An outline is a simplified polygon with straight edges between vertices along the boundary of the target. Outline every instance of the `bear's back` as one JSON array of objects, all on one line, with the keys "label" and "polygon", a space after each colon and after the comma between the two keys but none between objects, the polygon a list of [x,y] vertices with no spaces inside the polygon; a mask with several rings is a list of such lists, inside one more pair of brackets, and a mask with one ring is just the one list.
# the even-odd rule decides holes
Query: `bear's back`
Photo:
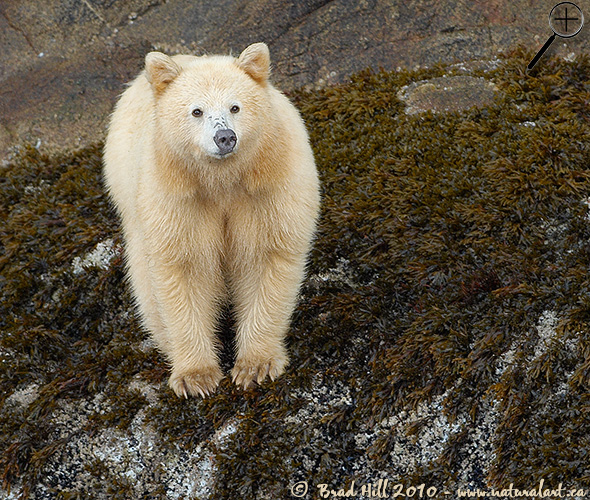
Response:
[{"label": "bear's back", "polygon": [[137,190],[138,168],[150,160],[154,129],[154,113],[155,103],[152,89],[143,71],[129,86],[122,95],[116,106],[111,118],[108,134],[104,150],[104,173],[106,185],[119,210],[133,214]]}]

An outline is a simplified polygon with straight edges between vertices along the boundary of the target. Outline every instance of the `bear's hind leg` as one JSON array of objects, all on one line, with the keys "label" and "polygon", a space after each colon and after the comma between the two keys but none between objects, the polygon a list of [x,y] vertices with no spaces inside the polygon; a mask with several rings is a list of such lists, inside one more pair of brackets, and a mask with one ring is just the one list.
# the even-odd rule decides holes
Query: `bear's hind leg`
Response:
[{"label": "bear's hind leg", "polygon": [[152,336],[157,345],[162,349],[165,350],[162,344],[165,342],[164,327],[158,306],[154,295],[152,282],[149,270],[150,262],[144,249],[144,245],[142,239],[138,234],[126,229],[124,234],[126,243],[125,248],[126,257],[127,275],[130,282],[132,293],[143,326]]}]

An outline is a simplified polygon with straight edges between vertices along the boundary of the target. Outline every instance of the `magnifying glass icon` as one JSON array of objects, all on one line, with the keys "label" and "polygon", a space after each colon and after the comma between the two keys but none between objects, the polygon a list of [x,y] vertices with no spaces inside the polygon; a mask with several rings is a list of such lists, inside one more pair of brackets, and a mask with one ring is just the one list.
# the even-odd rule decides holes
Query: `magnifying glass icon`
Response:
[{"label": "magnifying glass icon", "polygon": [[580,8],[572,2],[561,2],[554,6],[549,15],[549,24],[553,33],[526,68],[530,71],[553,42],[556,36],[564,38],[570,38],[578,34],[581,30],[583,26],[584,20],[583,14]]}]

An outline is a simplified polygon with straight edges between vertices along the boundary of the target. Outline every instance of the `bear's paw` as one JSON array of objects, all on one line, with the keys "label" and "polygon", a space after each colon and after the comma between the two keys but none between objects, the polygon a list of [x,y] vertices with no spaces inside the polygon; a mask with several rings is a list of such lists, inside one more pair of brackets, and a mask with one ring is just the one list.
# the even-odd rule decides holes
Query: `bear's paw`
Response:
[{"label": "bear's paw", "polygon": [[288,360],[286,355],[282,355],[261,360],[259,359],[237,359],[235,365],[232,371],[232,379],[235,384],[246,389],[255,383],[259,384],[263,382],[267,376],[273,381],[284,372]]},{"label": "bear's paw", "polygon": [[223,374],[218,366],[211,366],[211,367],[180,373],[173,372],[169,380],[169,385],[178,397],[188,398],[190,396],[198,396],[205,397],[213,393],[223,377]]}]

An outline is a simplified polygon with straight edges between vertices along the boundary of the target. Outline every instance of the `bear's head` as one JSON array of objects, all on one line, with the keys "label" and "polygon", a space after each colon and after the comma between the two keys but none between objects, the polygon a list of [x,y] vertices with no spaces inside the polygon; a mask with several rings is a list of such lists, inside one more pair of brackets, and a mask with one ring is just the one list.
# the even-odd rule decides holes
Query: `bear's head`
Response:
[{"label": "bear's head", "polygon": [[270,113],[269,84],[270,61],[268,47],[263,43],[256,43],[246,48],[238,58],[227,56],[168,56],[158,52],[147,53],[145,76],[151,85],[154,95],[157,133],[171,151],[192,163],[227,162],[229,158],[243,158],[253,153],[268,121]]}]

